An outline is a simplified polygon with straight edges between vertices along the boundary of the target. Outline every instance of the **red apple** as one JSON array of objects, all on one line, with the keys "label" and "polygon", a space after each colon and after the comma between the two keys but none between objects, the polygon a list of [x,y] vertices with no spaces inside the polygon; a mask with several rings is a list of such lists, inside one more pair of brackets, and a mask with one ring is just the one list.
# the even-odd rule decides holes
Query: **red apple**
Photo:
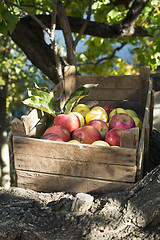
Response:
[{"label": "red apple", "polygon": [[104,106],[103,107],[103,108],[106,112],[109,118],[109,116],[110,112],[115,109],[115,107],[108,105]]},{"label": "red apple", "polygon": [[125,130],[135,127],[135,123],[134,121],[128,114],[124,113],[117,113],[119,114],[115,114],[111,119],[109,123],[109,129],[117,128]]},{"label": "red apple", "polygon": [[70,139],[70,134],[67,129],[63,128],[65,127],[57,126],[51,126],[53,127],[49,127],[45,132],[42,137],[42,138],[46,137],[44,136],[49,133],[53,133],[57,135],[65,142],[69,141]]},{"label": "red apple", "polygon": [[104,140],[105,139],[105,135],[106,135],[108,131],[108,127],[107,123],[99,119],[93,119],[95,120],[91,120],[88,125],[95,127],[100,133],[101,135],[101,139]]},{"label": "red apple", "polygon": [[109,145],[114,146],[120,146],[120,134],[123,130],[124,132],[124,130],[116,128],[112,128],[114,129],[109,130],[105,137],[105,143],[106,141]]},{"label": "red apple", "polygon": [[43,134],[42,139],[43,139],[55,141],[64,142],[57,134],[53,133],[48,133],[44,135]]},{"label": "red apple", "polygon": [[87,125],[87,126],[82,127],[77,129],[74,131],[73,131],[72,135],[72,139],[75,140],[76,140],[82,143],[88,144],[92,144],[93,142],[101,139],[101,137],[100,133],[95,127]]},{"label": "red apple", "polygon": [[74,114],[59,114],[61,115],[57,115],[54,120],[54,125],[56,126],[60,126],[66,129],[71,133],[73,131],[79,128],[80,126],[80,122],[78,117]]}]

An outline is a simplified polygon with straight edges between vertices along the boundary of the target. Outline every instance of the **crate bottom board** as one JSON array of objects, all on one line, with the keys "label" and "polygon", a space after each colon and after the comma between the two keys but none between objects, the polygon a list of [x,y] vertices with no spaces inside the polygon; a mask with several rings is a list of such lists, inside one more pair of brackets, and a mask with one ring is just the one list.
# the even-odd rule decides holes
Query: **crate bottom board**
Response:
[{"label": "crate bottom board", "polygon": [[112,181],[108,181],[96,179],[83,178],[79,177],[75,177],[59,175],[50,174],[34,172],[20,170],[16,170],[17,180],[17,187],[26,188],[41,192],[58,192],[62,191],[69,192],[74,192],[93,193],[100,194],[112,192],[117,192],[122,191],[129,187],[134,185],[134,183],[129,183]]}]

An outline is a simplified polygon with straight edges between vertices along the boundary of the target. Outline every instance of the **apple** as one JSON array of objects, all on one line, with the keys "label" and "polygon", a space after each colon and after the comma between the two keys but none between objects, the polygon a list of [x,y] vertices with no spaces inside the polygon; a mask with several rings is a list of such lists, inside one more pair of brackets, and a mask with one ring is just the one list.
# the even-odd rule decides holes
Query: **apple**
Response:
[{"label": "apple", "polygon": [[56,116],[54,120],[54,126],[60,126],[68,130],[69,132],[70,133],[75,130],[79,128],[80,126],[80,122],[78,117],[74,114],[60,114]]},{"label": "apple", "polygon": [[116,108],[112,110],[109,115],[109,121],[115,114],[120,113],[126,113],[125,109],[121,108]]},{"label": "apple", "polygon": [[75,114],[78,118],[80,122],[80,127],[83,127],[85,123],[84,117],[83,117],[81,113],[77,112],[71,112],[68,114]]},{"label": "apple", "polygon": [[104,140],[105,139],[105,135],[107,134],[109,128],[108,127],[107,123],[103,121],[98,119],[93,119],[95,120],[92,120],[87,124],[94,127],[99,131],[101,135],[101,139]]},{"label": "apple", "polygon": [[99,132],[95,127],[87,125],[88,126],[84,126],[73,131],[72,135],[72,139],[75,140],[79,141],[80,143],[91,144],[95,141],[97,140],[101,140],[101,136]]},{"label": "apple", "polygon": [[59,126],[51,126],[53,127],[49,127],[44,133],[42,137],[43,138],[44,138],[46,134],[51,133],[53,133],[57,135],[65,142],[66,142],[70,140],[70,134],[68,130],[63,127]]},{"label": "apple", "polygon": [[109,116],[110,112],[115,109],[115,107],[108,105],[104,106],[103,107],[103,108],[106,112],[109,118]]},{"label": "apple", "polygon": [[115,115],[114,115],[111,119],[109,123],[109,129],[117,128],[126,130],[131,128],[135,127],[135,123],[134,121],[128,114],[124,113],[119,113]]},{"label": "apple", "polygon": [[94,142],[93,141],[92,145],[105,146],[111,147],[110,146],[110,145],[106,142],[102,140],[98,140]]},{"label": "apple", "polygon": [[116,108],[118,114],[119,113],[126,113],[126,110],[122,108]]},{"label": "apple", "polygon": [[117,128],[112,128],[114,129],[109,130],[107,134],[106,133],[105,141],[111,146],[120,146],[120,133],[125,130]]},{"label": "apple", "polygon": [[70,140],[67,142],[72,143],[76,143],[80,144],[81,143],[77,140]]},{"label": "apple", "polygon": [[53,141],[65,142],[61,139],[63,138],[60,138],[57,134],[53,133],[48,133],[44,135],[40,138]]},{"label": "apple", "polygon": [[84,104],[78,104],[77,106],[73,108],[72,112],[76,112],[80,113],[84,118],[86,115],[90,110],[88,106]]},{"label": "apple", "polygon": [[125,110],[127,114],[131,117],[138,117],[137,113],[134,111],[130,109],[127,109]]},{"label": "apple", "polygon": [[135,123],[136,128],[137,127],[139,127],[140,130],[142,130],[143,124],[141,120],[137,117],[132,117]]},{"label": "apple", "polygon": [[99,119],[105,122],[109,121],[108,120],[108,116],[106,112],[102,107],[98,106],[94,107],[87,113],[87,114],[85,118],[87,125],[91,120],[98,119]]},{"label": "apple", "polygon": [[112,110],[109,115],[109,121],[116,113],[117,115],[117,109],[116,108]]}]

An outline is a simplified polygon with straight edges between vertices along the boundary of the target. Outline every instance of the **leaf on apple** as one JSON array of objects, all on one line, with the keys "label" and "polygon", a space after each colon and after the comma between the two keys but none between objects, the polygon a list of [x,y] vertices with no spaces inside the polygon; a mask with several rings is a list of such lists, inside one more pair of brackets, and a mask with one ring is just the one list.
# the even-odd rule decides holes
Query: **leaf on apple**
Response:
[{"label": "leaf on apple", "polygon": [[84,97],[88,96],[90,92],[91,89],[98,86],[98,84],[86,84],[84,85],[80,88],[74,91],[69,98],[65,104],[63,108],[63,113],[70,113],[75,106],[77,105],[81,98],[82,99]]},{"label": "leaf on apple", "polygon": [[29,88],[27,89],[29,98],[28,98],[23,101],[22,101],[25,105],[36,108],[37,109],[41,110],[55,117],[56,115],[56,104],[53,95],[53,93],[49,92],[49,91],[46,87],[44,88],[40,88],[37,86],[34,87],[36,88]]}]

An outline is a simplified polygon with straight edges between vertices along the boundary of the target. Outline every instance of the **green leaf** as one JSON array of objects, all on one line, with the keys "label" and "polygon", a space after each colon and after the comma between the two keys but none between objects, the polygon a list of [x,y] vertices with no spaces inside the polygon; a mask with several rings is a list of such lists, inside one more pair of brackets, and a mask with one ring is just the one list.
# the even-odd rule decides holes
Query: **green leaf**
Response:
[{"label": "green leaf", "polygon": [[90,92],[90,91],[93,87],[97,87],[99,85],[97,84],[85,84],[84,86],[74,91],[69,98],[65,104],[63,108],[63,113],[67,113],[71,112],[72,109],[77,105],[81,98],[82,99],[84,97],[88,96]]},{"label": "green leaf", "polygon": [[35,88],[27,88],[28,92],[29,98],[28,98],[23,101],[22,102],[26,105],[36,108],[45,112],[52,115],[52,116],[56,116],[56,106],[55,101],[53,97],[53,94],[47,92],[41,91]]}]

